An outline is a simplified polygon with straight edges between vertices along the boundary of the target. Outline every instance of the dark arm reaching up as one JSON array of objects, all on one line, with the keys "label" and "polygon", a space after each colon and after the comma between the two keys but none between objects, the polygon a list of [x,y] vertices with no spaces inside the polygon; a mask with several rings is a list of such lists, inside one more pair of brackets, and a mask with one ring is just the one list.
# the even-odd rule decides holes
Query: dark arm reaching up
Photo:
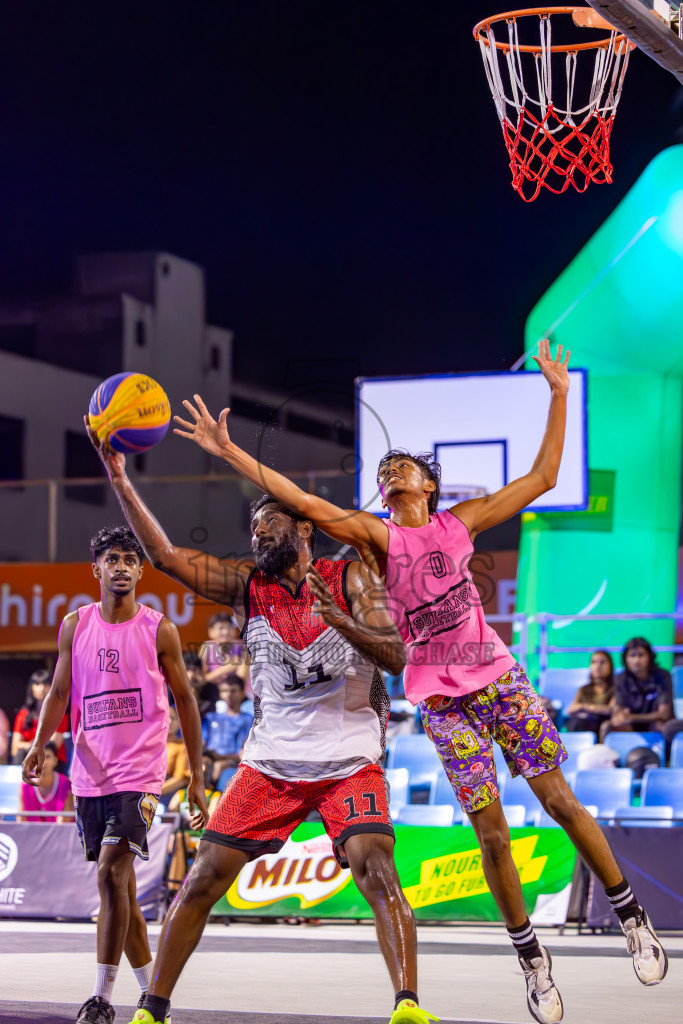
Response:
[{"label": "dark arm reaching up", "polygon": [[99,442],[86,419],[86,430],[101,459],[128,523],[137,537],[152,565],[172,577],[197,594],[212,601],[230,605],[238,615],[242,612],[244,586],[253,563],[217,558],[196,550],[176,546],[171,542],[158,521],[144,503],[126,473],[125,456],[114,452]]}]

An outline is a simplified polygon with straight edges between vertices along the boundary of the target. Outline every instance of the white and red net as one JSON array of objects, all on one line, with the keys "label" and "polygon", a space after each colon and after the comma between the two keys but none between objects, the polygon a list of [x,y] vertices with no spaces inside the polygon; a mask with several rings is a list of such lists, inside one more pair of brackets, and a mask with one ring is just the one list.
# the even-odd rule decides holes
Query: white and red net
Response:
[{"label": "white and red net", "polygon": [[[571,15],[575,8],[563,7],[510,13],[480,24],[475,31],[509,155],[513,186],[526,202],[534,201],[543,187],[558,195],[572,187],[583,193],[591,182],[609,183],[613,180],[609,144],[614,115],[620,98],[632,43],[614,29],[600,41],[557,46],[552,41],[552,15]],[[523,19],[527,30],[530,22],[537,22],[540,36],[531,43],[520,42],[519,23]]]}]

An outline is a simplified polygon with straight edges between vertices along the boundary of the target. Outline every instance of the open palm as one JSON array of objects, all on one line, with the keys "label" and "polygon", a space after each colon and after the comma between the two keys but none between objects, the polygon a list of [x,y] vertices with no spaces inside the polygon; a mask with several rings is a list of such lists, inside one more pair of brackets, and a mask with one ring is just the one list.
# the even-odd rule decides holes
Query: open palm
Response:
[{"label": "open palm", "polygon": [[174,434],[192,440],[209,453],[221,457],[229,440],[226,421],[229,409],[222,410],[217,421],[211,416],[201,397],[195,393],[194,398],[197,407],[187,400],[183,400],[183,404],[195,422],[189,422],[176,415],[173,420],[183,429],[174,428]]},{"label": "open palm", "polygon": [[569,386],[569,377],[568,364],[571,353],[568,349],[563,360],[563,346],[558,345],[555,359],[552,358],[549,340],[544,340],[539,343],[539,355],[532,357],[537,364],[553,391],[567,393]]}]

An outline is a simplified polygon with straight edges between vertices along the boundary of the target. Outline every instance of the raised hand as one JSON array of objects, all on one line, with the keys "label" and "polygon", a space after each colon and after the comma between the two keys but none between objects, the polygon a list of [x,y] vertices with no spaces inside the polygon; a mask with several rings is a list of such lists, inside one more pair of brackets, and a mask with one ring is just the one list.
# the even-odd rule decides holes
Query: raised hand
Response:
[{"label": "raised hand", "polygon": [[539,342],[539,355],[532,357],[548,382],[553,392],[560,393],[567,393],[569,386],[569,379],[568,364],[571,353],[568,349],[563,360],[563,346],[558,345],[555,360],[551,357],[550,343],[547,339]]},{"label": "raised hand", "polygon": [[212,417],[201,397],[195,393],[194,398],[197,408],[186,399],[182,403],[193,418],[194,422],[185,420],[176,415],[173,420],[184,429],[174,428],[174,434],[192,440],[209,453],[224,458],[224,447],[230,443],[226,420],[230,408],[223,409],[217,421]]},{"label": "raised hand", "polygon": [[90,425],[87,413],[83,418],[86,431],[90,440],[97,452],[109,476],[110,480],[123,477],[125,473],[125,457],[123,453],[116,452],[105,442],[99,440],[95,432]]}]

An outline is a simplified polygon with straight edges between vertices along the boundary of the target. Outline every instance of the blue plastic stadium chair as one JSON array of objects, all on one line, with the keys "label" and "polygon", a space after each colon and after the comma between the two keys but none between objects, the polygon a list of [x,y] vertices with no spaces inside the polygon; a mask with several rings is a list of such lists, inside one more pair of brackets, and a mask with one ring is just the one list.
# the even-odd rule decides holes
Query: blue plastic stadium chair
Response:
[{"label": "blue plastic stadium chair", "polygon": [[400,809],[395,820],[398,824],[411,825],[448,827],[454,824],[455,810],[452,806],[423,804],[413,805],[407,804]]},{"label": "blue plastic stadium chair", "polygon": [[561,703],[563,711],[572,703],[579,687],[588,682],[590,669],[586,668],[561,668],[547,669],[541,678],[540,692],[553,702],[557,701]]},{"label": "blue plastic stadium chair", "polygon": [[508,774],[499,776],[499,785],[501,796],[501,800],[504,805],[522,805],[525,809],[525,822],[532,823],[539,809],[539,802],[528,783],[523,777],[519,776],[513,778]]},{"label": "blue plastic stadium chair", "polygon": [[19,803],[19,795],[21,780],[21,765],[0,765],[0,813],[9,814],[14,814],[18,811]]},{"label": "blue plastic stadium chair", "polygon": [[442,770],[435,778],[432,784],[430,792],[429,804],[434,805],[449,805],[460,808],[454,791],[446,773]]},{"label": "blue plastic stadium chair", "polygon": [[683,811],[683,767],[673,767],[671,768],[652,768],[644,774],[641,792],[641,806],[673,806],[676,817],[680,816]]},{"label": "blue plastic stadium chair", "polygon": [[396,809],[408,803],[409,801],[409,773],[406,768],[386,769],[385,776],[390,788],[390,801],[392,808]]},{"label": "blue plastic stadium chair", "polygon": [[218,779],[217,788],[220,792],[224,791],[233,775],[234,775],[237,769],[236,767],[228,767],[222,771]]},{"label": "blue plastic stadium chair", "polygon": [[410,780],[411,800],[417,790],[429,791],[434,780],[439,773],[443,771],[441,762],[432,741],[425,735],[399,735],[390,746],[387,765],[388,769],[405,768],[409,771]]},{"label": "blue plastic stadium chair", "polygon": [[618,824],[629,827],[665,827],[669,828],[673,826],[674,811],[672,807],[663,805],[641,806],[634,807],[621,807],[616,809],[614,819]]},{"label": "blue plastic stadium chair", "polygon": [[674,737],[671,748],[670,763],[671,767],[683,767],[683,733],[679,733]]},{"label": "blue plastic stadium chair", "polygon": [[509,827],[512,828],[525,827],[527,820],[527,809],[524,805],[512,804],[503,804],[502,809]]},{"label": "blue plastic stadium chair", "polygon": [[637,747],[647,746],[656,753],[662,766],[665,764],[665,742],[661,732],[614,732],[607,734],[604,743],[619,754],[621,765],[625,765],[628,754]]},{"label": "blue plastic stadium chair", "polygon": [[590,804],[596,806],[599,818],[613,817],[617,807],[622,807],[630,804],[634,772],[628,768],[618,768],[614,769],[590,770],[580,770],[577,774],[574,791],[576,797],[583,805]]},{"label": "blue plastic stadium chair", "polygon": [[675,698],[683,698],[683,665],[673,666],[671,670],[673,694]]},{"label": "blue plastic stadium chair", "polygon": [[594,732],[590,731],[581,731],[579,732],[566,732],[561,734],[561,739],[570,757],[574,754],[591,747],[596,744],[596,736]]}]

